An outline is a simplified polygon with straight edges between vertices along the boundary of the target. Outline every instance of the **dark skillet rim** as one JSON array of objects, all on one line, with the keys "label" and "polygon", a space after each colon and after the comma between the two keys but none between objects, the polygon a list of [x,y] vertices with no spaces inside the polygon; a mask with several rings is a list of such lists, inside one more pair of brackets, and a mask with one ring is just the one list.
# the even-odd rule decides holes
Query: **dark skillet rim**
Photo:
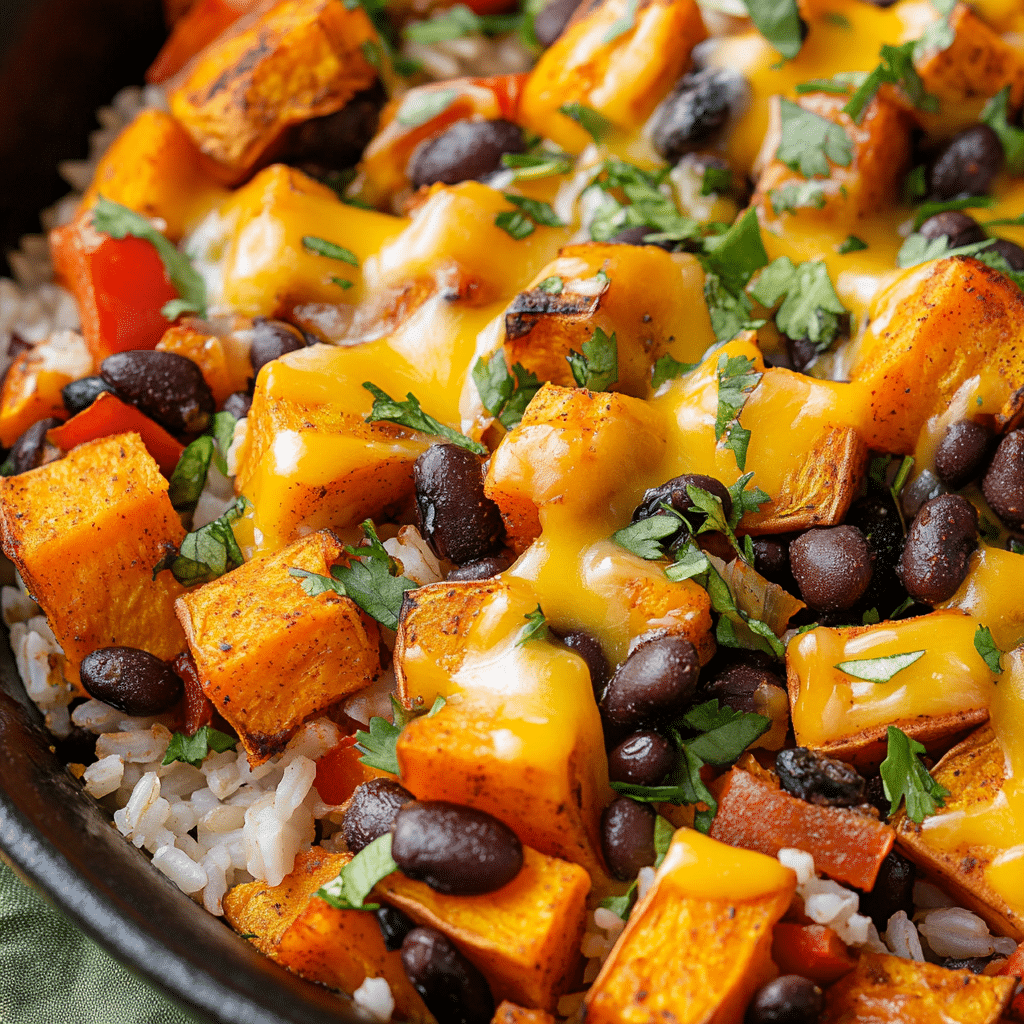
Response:
[{"label": "dark skillet rim", "polygon": [[109,816],[57,759],[39,713],[25,694],[4,630],[0,630],[0,852],[13,869],[118,961],[163,994],[200,1024],[352,1024],[366,1020],[353,1006],[325,988],[306,982],[269,960],[180,891],[151,865],[146,854],[136,849],[113,828]]}]

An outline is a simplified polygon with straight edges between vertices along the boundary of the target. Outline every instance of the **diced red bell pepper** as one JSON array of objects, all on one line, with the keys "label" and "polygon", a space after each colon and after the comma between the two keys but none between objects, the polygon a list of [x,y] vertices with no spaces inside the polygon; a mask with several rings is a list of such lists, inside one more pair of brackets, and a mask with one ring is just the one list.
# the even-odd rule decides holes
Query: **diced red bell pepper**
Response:
[{"label": "diced red bell pepper", "polygon": [[82,320],[82,333],[97,364],[112,353],[134,349],[153,349],[170,323],[160,311],[167,302],[177,297],[178,293],[168,278],[156,249],[150,242],[130,236],[118,240],[97,232],[92,225],[92,212],[86,209],[71,223],[50,232],[51,255],[58,278],[76,296]]},{"label": "diced red bell pepper", "polygon": [[816,924],[804,925],[787,922],[776,923],[773,933],[772,958],[782,974],[799,974],[822,986],[831,984],[855,968],[856,962],[836,932],[828,927]]}]

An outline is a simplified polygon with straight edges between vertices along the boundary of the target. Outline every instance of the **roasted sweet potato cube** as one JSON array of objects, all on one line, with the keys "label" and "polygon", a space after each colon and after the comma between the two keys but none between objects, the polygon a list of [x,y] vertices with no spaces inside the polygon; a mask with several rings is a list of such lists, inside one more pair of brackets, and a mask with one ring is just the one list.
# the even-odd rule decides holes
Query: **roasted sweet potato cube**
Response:
[{"label": "roasted sweet potato cube", "polygon": [[527,81],[521,103],[521,118],[523,125],[550,138],[571,152],[580,152],[591,140],[584,128],[558,110],[565,104],[577,104],[590,108],[617,128],[628,131],[640,126],[690,63],[690,50],[707,35],[695,0],[655,0],[639,8],[629,6],[628,0],[606,0],[578,10],[576,17],[557,41],[544,52]]},{"label": "roasted sweet potato cube", "polygon": [[364,46],[378,45],[372,24],[361,6],[350,9],[329,0],[283,0],[240,29],[230,31],[209,46],[168,94],[172,114],[188,132],[201,151],[223,166],[227,179],[242,179],[289,126],[311,118],[326,115],[341,109],[354,94],[372,85],[378,74],[364,54]]},{"label": "roasted sweet potato cube", "polygon": [[933,1024],[939,1020],[953,1024],[996,1024],[1012,993],[1014,979],[976,975],[967,970],[951,970],[933,964],[862,951],[856,969],[827,990],[822,1024],[850,1024],[868,1020],[876,1024]]},{"label": "roasted sweet potato cube", "polygon": [[1018,411],[1012,397],[1024,384],[1024,297],[1014,284],[998,272],[968,257],[956,257],[924,264],[908,271],[874,300],[870,324],[859,344],[850,379],[862,393],[853,399],[870,409],[870,418],[863,423],[863,435],[873,449],[910,455],[927,418],[947,408],[959,388],[976,376],[981,378],[969,397],[972,415],[993,413],[1002,425]]},{"label": "roasted sweet potato cube", "polygon": [[165,555],[165,545],[179,545],[185,532],[167,497],[167,482],[137,434],[126,433],[82,444],[63,458],[32,471],[0,480],[0,522],[4,551],[17,567],[27,588],[47,614],[49,623],[67,658],[65,672],[77,682],[79,662],[91,651],[105,646],[124,645],[143,649],[166,660],[183,651],[186,639],[174,614],[174,602],[185,590],[168,572],[153,578],[153,568]]},{"label": "roasted sweet potato cube", "polygon": [[378,638],[375,624],[363,615],[351,599],[330,592],[311,598],[288,571],[293,567],[328,576],[330,566],[344,558],[342,545],[329,531],[321,531],[303,538],[274,556],[260,556],[223,577],[187,593],[177,602],[177,611],[197,665],[205,694],[238,734],[252,764],[257,765],[282,750],[302,722],[371,682],[379,670]]},{"label": "roasted sweet potato cube", "polygon": [[263,953],[304,978],[352,994],[367,977],[384,977],[388,982],[395,1000],[395,1014],[415,1024],[433,1024],[433,1019],[406,977],[399,951],[387,952],[373,912],[336,909],[314,895],[318,889],[337,876],[350,855],[329,853],[318,847],[298,854],[292,873],[274,888],[258,881],[234,887],[223,899],[225,918],[239,933],[255,935],[250,941]]},{"label": "roasted sweet potato cube", "polygon": [[708,835],[732,846],[755,850],[775,857],[782,848],[798,848],[814,855],[816,869],[836,880],[867,891],[873,889],[881,864],[893,845],[894,831],[876,818],[849,808],[815,805],[785,792],[781,788],[738,768],[733,768],[722,781],[717,796],[719,806]]},{"label": "roasted sweet potato cube", "polygon": [[[996,859],[1014,844],[1000,821],[1008,811],[989,807],[999,796],[1006,778],[1006,756],[992,727],[986,724],[950,750],[932,770],[933,778],[950,792],[940,809],[921,824],[914,823],[901,808],[894,820],[898,847],[930,875],[936,877],[957,900],[983,917],[996,932],[1024,941],[1024,887],[1020,884],[1023,862],[1019,859],[1004,866],[1004,884],[997,891],[988,875]],[[956,820],[965,814],[979,817],[971,831],[986,838],[987,842],[969,841],[956,843]],[[951,831],[952,839],[943,840]]]},{"label": "roasted sweet potato cube", "polygon": [[[960,612],[949,610],[880,625],[833,629],[821,626],[793,639],[786,652],[792,722],[797,743],[848,761],[864,769],[876,767],[885,756],[887,727],[893,724],[932,750],[944,750],[964,734],[987,719],[994,677],[974,647],[977,620]],[[926,653],[884,682],[863,681],[838,668],[838,664],[919,651]]]},{"label": "roasted sweet potato cube", "polygon": [[522,1007],[504,999],[499,1005],[490,1024],[555,1024],[555,1017],[543,1011]]},{"label": "roasted sweet potato cube", "polygon": [[524,864],[516,878],[498,890],[482,896],[448,896],[433,891],[430,887],[396,872],[379,882],[373,896],[400,908],[418,924],[434,927],[445,933],[486,976],[497,999],[506,998],[529,1007],[552,1011],[572,979],[580,957],[580,945],[587,915],[586,900],[591,880],[583,867],[524,848]]},{"label": "roasted sweet potato cube", "polygon": [[218,336],[203,321],[187,318],[168,329],[157,344],[157,350],[176,353],[196,362],[219,407],[231,393],[247,390],[253,373],[248,351],[230,334]]},{"label": "roasted sweet potato cube", "polygon": [[691,1024],[740,1024],[753,991],[776,974],[771,958],[772,928],[787,910],[795,888],[795,875],[776,860],[754,852],[734,849],[686,827],[677,830],[652,887],[634,909],[626,926],[586,998],[588,1024],[660,1024],[664,1021]]}]

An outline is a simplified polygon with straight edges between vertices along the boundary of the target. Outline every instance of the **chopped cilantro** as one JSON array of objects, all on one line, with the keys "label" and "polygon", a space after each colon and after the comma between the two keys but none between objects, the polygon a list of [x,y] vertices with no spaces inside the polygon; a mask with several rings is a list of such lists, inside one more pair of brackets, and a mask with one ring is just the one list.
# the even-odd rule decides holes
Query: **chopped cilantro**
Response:
[{"label": "chopped cilantro", "polygon": [[975,649],[991,671],[997,674],[1002,674],[1001,659],[1002,653],[996,644],[989,628],[984,626],[978,626],[974,638]]},{"label": "chopped cilantro", "polygon": [[795,91],[797,95],[819,92],[841,95],[848,95],[854,86],[850,81],[838,76],[830,79],[817,78],[795,85]]},{"label": "chopped cilantro", "polygon": [[521,240],[532,234],[535,229],[535,224],[526,214],[517,210],[512,211],[502,211],[497,214],[494,221],[495,225],[503,230],[515,240]]},{"label": "chopped cilantro", "polygon": [[767,308],[772,308],[783,299],[775,314],[776,325],[781,332],[791,339],[807,338],[821,351],[827,350],[840,331],[840,317],[849,314],[836,294],[823,260],[806,261],[795,265],[785,256],[774,261],[764,269],[750,294]]},{"label": "chopped cilantro", "polygon": [[514,363],[510,374],[503,350],[498,349],[488,357],[479,357],[473,367],[472,376],[485,409],[507,429],[511,429],[520,422],[525,409],[542,384],[536,376],[518,363]]},{"label": "chopped cilantro", "polygon": [[180,512],[193,512],[206,481],[209,467],[213,458],[215,445],[214,438],[209,435],[203,435],[190,443],[183,451],[169,481],[168,497],[173,507]]},{"label": "chopped cilantro", "polygon": [[406,40],[424,45],[430,45],[474,35],[497,35],[517,31],[522,18],[521,14],[479,15],[464,5],[458,4],[439,15],[423,21],[414,22],[405,27],[402,34]]},{"label": "chopped cilantro", "polygon": [[310,252],[331,259],[343,262],[355,267],[359,267],[359,261],[355,254],[343,247],[320,237],[312,236],[302,236],[303,247]]},{"label": "chopped cilantro", "polygon": [[930,240],[920,233],[913,233],[907,237],[897,254],[896,265],[904,270],[935,259],[961,255],[975,256],[993,244],[993,238],[950,249],[948,245],[948,237],[943,235]]},{"label": "chopped cilantro", "polygon": [[726,167],[706,166],[702,172],[700,195],[705,196],[729,192],[732,185],[732,170]]},{"label": "chopped cilantro", "polygon": [[367,910],[377,910],[380,904],[368,904],[364,901],[376,884],[397,870],[398,866],[391,855],[392,833],[386,832],[367,845],[343,866],[338,876],[317,890],[316,896],[338,909]]},{"label": "chopped cilantro", "polygon": [[513,171],[514,180],[533,180],[551,176],[570,173],[573,166],[573,158],[566,154],[543,151],[535,154],[502,154],[502,166]]},{"label": "chopped cilantro", "polygon": [[858,237],[854,235],[849,235],[837,248],[837,252],[843,255],[863,250],[868,248],[868,244]]},{"label": "chopped cilantro", "polygon": [[802,208],[822,209],[826,203],[826,198],[823,184],[819,181],[811,180],[799,184],[795,183],[784,185],[779,188],[770,190],[768,194],[773,210],[776,215]]},{"label": "chopped cilantro", "polygon": [[503,193],[505,199],[519,209],[515,211],[503,211],[496,215],[495,224],[519,241],[531,234],[537,225],[556,227],[565,226],[548,203],[509,193]]},{"label": "chopped cilantro", "polygon": [[232,524],[240,518],[251,505],[247,498],[240,496],[232,507],[217,519],[184,537],[179,550],[175,552],[172,545],[153,569],[153,579],[163,570],[170,570],[179,583],[188,586],[209,582],[242,565],[244,558],[233,533]]},{"label": "chopped cilantro", "polygon": [[565,103],[558,108],[559,112],[577,123],[589,134],[595,143],[600,143],[612,126],[610,122],[597,111],[578,102]]},{"label": "chopped cilantro", "polygon": [[765,322],[751,319],[752,306],[744,290],[753,273],[768,263],[755,210],[751,208],[724,232],[704,239],[704,253],[699,257],[705,270],[704,295],[716,337],[721,341],[729,340],[742,330],[755,329]]},{"label": "chopped cilantro", "polygon": [[205,724],[197,730],[193,735],[189,736],[181,732],[174,732],[161,765],[169,765],[177,761],[184,762],[198,768],[211,751],[220,753],[235,748],[237,743],[236,739]]},{"label": "chopped cilantro", "polygon": [[613,541],[639,557],[648,560],[657,560],[665,557],[662,541],[677,534],[682,524],[678,514],[657,514],[640,520],[612,534]]},{"label": "chopped cilantro", "polygon": [[840,166],[849,166],[853,158],[853,145],[851,139],[842,127],[782,97],[780,101],[781,121],[781,139],[776,154],[777,159],[806,178],[831,176],[829,161]]},{"label": "chopped cilantro", "polygon": [[548,294],[557,295],[561,294],[564,289],[564,282],[562,278],[556,275],[553,275],[546,278],[537,284],[537,289]]},{"label": "chopped cilantro", "polygon": [[855,123],[860,124],[864,112],[882,84],[886,83],[899,87],[916,108],[929,112],[937,112],[938,100],[925,92],[923,83],[914,66],[915,49],[919,43],[912,41],[900,46],[882,45],[879,56],[880,62],[856,91],[844,108],[844,112],[848,114]]},{"label": "chopped cilantro", "polygon": [[676,378],[692,371],[699,363],[685,363],[674,359],[671,355],[666,353],[657,359],[653,365],[651,386],[655,390],[668,380]]},{"label": "chopped cilantro", "polygon": [[760,381],[762,374],[756,370],[754,362],[746,356],[729,357],[724,351],[719,357],[717,366],[718,400],[715,428],[716,441],[720,443],[724,440],[724,446],[734,452],[738,469],[744,471],[750,431],[740,425],[739,417],[749,395]]},{"label": "chopped cilantro", "polygon": [[926,751],[924,746],[893,726],[889,726],[887,732],[887,756],[879,768],[885,795],[891,802],[889,814],[895,814],[901,801],[905,799],[906,811],[911,820],[920,824],[926,816],[933,814],[944,804],[944,797],[949,796],[949,791],[933,779],[918,756]]},{"label": "chopped cilantro", "polygon": [[403,99],[396,116],[396,121],[403,126],[411,128],[419,127],[436,117],[450,106],[459,95],[459,90],[455,88],[438,89],[430,86],[411,89]]},{"label": "chopped cilantro", "polygon": [[1010,86],[1007,85],[988,101],[982,111],[980,121],[993,129],[999,138],[1003,148],[1005,157],[1005,166],[1008,173],[1016,176],[1024,172],[1024,130],[1010,123],[1008,108]]},{"label": "chopped cilantro", "polygon": [[913,652],[899,653],[873,658],[855,659],[838,663],[834,667],[856,679],[877,683],[886,683],[892,680],[896,675],[916,662],[926,653],[923,649]]},{"label": "chopped cilantro", "polygon": [[617,338],[614,331],[610,337],[599,327],[595,327],[592,338],[582,345],[582,354],[571,349],[567,357],[574,380],[579,387],[595,391],[606,391],[618,378]]},{"label": "chopped cilantro", "polygon": [[481,455],[487,454],[487,448],[442,423],[423,411],[418,400],[412,393],[408,393],[406,402],[397,402],[379,388],[370,382],[364,382],[362,386],[374,396],[374,402],[370,413],[365,422],[389,421],[429,435],[441,437],[454,444]]},{"label": "chopped cilantro", "polygon": [[995,199],[989,196],[979,196],[954,199],[940,202],[925,202],[916,210],[913,224],[914,232],[918,231],[923,223],[931,217],[942,212],[978,208],[988,208],[994,205]]},{"label": "chopped cilantro", "polygon": [[747,9],[752,22],[765,39],[787,60],[795,58],[802,47],[806,28],[800,16],[796,0],[746,0]]},{"label": "chopped cilantro", "polygon": [[213,461],[221,473],[227,475],[227,454],[233,442],[237,420],[229,411],[222,411],[215,414],[210,428],[210,432],[215,442],[215,449]]},{"label": "chopped cilantro", "polygon": [[527,613],[524,617],[527,623],[515,645],[522,646],[533,640],[546,639],[549,635],[549,626],[539,603],[534,611]]}]

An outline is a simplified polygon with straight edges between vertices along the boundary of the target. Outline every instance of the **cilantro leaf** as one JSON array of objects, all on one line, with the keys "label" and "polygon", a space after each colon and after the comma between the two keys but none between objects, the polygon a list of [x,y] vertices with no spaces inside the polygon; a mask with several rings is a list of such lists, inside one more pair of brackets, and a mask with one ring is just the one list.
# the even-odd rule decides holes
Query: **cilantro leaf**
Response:
[{"label": "cilantro leaf", "polygon": [[706,196],[728,192],[732,186],[732,170],[727,167],[719,167],[708,164],[702,172],[700,195]]},{"label": "cilantro leaf", "polygon": [[546,639],[549,635],[549,626],[539,603],[535,610],[525,615],[527,623],[515,646],[522,646],[533,640]]},{"label": "cilantro leaf", "polygon": [[746,454],[751,432],[740,425],[739,417],[749,395],[761,380],[762,374],[756,370],[754,362],[746,356],[729,357],[724,351],[719,357],[717,366],[718,400],[715,428],[716,441],[721,442],[725,439],[724,446],[734,452],[737,465],[741,471],[745,469]]},{"label": "cilantro leaf", "polygon": [[732,508],[728,521],[729,526],[733,529],[737,527],[743,516],[748,512],[758,513],[761,506],[769,500],[770,496],[758,487],[747,490],[749,482],[754,476],[753,472],[748,472],[739,478],[734,484],[727,488],[732,501]]},{"label": "cilantro leaf", "polygon": [[678,552],[675,562],[664,570],[666,577],[674,581],[679,581],[694,578],[710,571],[710,564],[707,557],[698,547],[688,544]]},{"label": "cilantro leaf", "polygon": [[413,128],[423,125],[447,109],[459,95],[459,90],[455,88],[438,89],[427,86],[410,90],[403,99],[395,118],[398,123],[406,127]]},{"label": "cilantro leaf", "polygon": [[496,15],[479,15],[466,6],[460,4],[450,8],[441,15],[407,25],[402,34],[406,40],[424,45],[431,45],[472,35],[496,35],[516,31],[522,19],[520,14]]},{"label": "cilantro leaf", "polygon": [[174,551],[173,545],[153,569],[153,579],[162,571],[170,570],[177,581],[187,586],[209,582],[242,565],[244,558],[233,533],[231,524],[239,519],[251,505],[247,498],[240,496],[232,507],[216,520],[185,536],[178,551]]},{"label": "cilantro leaf", "polygon": [[535,229],[535,224],[526,214],[517,210],[500,212],[495,216],[494,225],[506,232],[509,236],[518,241],[530,236]]},{"label": "cilantro leaf", "polygon": [[574,380],[579,387],[595,391],[606,391],[618,378],[617,339],[614,331],[610,337],[599,327],[595,327],[591,340],[582,344],[582,355],[571,349],[567,357]]},{"label": "cilantro leaf", "polygon": [[944,797],[949,796],[949,791],[933,779],[921,761],[919,755],[925,752],[925,747],[908,736],[896,727],[889,725],[887,732],[887,756],[879,768],[885,795],[891,802],[889,816],[896,812],[901,800],[905,800],[907,816],[920,825],[925,817],[935,813],[938,808],[944,805]]},{"label": "cilantro leaf", "polygon": [[198,768],[211,751],[220,753],[236,747],[237,739],[215,729],[208,725],[203,725],[193,735],[189,736],[181,732],[174,732],[161,765],[169,765],[177,761],[181,761]]},{"label": "cilantro leaf", "polygon": [[599,903],[600,907],[612,911],[624,921],[628,920],[632,908],[636,901],[638,885],[635,880],[622,896],[611,896],[604,899]]},{"label": "cilantro leaf", "polygon": [[361,850],[347,863],[343,866],[338,876],[317,891],[316,896],[338,909],[377,910],[380,904],[366,904],[365,899],[376,884],[397,870],[398,866],[391,855],[392,834],[388,832],[375,839]]},{"label": "cilantro leaf", "polygon": [[842,127],[782,97],[780,101],[781,121],[781,138],[776,154],[777,159],[807,178],[818,176],[827,178],[831,174],[829,161],[840,166],[849,166],[853,157],[853,145],[851,139]]},{"label": "cilantro leaf", "polygon": [[886,83],[899,87],[916,108],[933,113],[938,111],[939,107],[937,98],[925,92],[923,83],[913,63],[919,41],[912,41],[899,46],[883,44],[879,56],[880,62],[856,91],[844,108],[844,112],[848,114],[855,123],[860,124],[865,110],[882,85]]},{"label": "cilantro leaf", "polygon": [[1007,171],[1012,175],[1020,175],[1024,170],[1024,130],[1010,123],[1008,109],[1010,88],[1008,84],[994,96],[988,100],[980,115],[980,122],[992,128],[1000,139],[1004,152]]},{"label": "cilantro leaf", "polygon": [[708,309],[712,327],[717,339],[722,342],[730,340],[744,330],[755,329],[763,325],[766,321],[752,319],[752,306],[744,291],[734,292],[727,288],[716,273],[709,271],[705,272],[704,290],[704,298]]},{"label": "cilantro leaf", "polygon": [[787,212],[792,212],[799,208],[822,209],[826,204],[824,187],[820,181],[812,180],[801,183],[785,185],[779,188],[770,190],[768,194],[773,211],[777,215]]},{"label": "cilantro leaf", "polygon": [[496,215],[495,224],[517,240],[524,238],[531,234],[537,225],[555,227],[565,226],[548,203],[510,193],[503,193],[504,198],[518,208],[518,211],[503,211]]},{"label": "cilantro leaf", "polygon": [[433,436],[437,436],[477,454],[486,455],[488,450],[481,444],[472,440],[423,412],[419,402],[412,393],[408,393],[406,402],[397,402],[379,388],[370,382],[364,382],[362,386],[374,396],[374,402],[370,413],[365,422],[390,421]]},{"label": "cilantro leaf", "polygon": [[556,275],[553,275],[546,278],[537,284],[537,289],[548,294],[557,295],[561,294],[564,289],[564,282],[562,278]]},{"label": "cilantro leaf", "polygon": [[338,580],[332,577],[295,567],[289,567],[288,571],[290,576],[299,580],[303,591],[309,596],[315,597],[325,593],[332,593],[342,596],[348,596],[343,584]]},{"label": "cilantro leaf", "polygon": [[185,312],[193,312],[204,317],[206,310],[206,289],[204,279],[193,267],[187,256],[180,251],[144,217],[125,206],[107,199],[100,195],[93,210],[93,226],[95,230],[115,239],[122,239],[129,235],[150,242],[155,248],[170,282],[180,297],[168,302],[160,312],[169,320],[173,320]]},{"label": "cilantro leaf", "polygon": [[348,249],[322,238],[314,236],[302,236],[302,245],[308,252],[351,265],[355,267],[359,267],[359,261],[355,254]]},{"label": "cilantro leaf", "polygon": [[720,706],[716,698],[689,709],[683,717],[682,722],[702,735],[687,744],[690,751],[705,763],[721,766],[733,763],[752,742],[768,731],[772,724],[771,719],[752,712],[737,711],[727,706]]},{"label": "cilantro leaf", "polygon": [[755,208],[751,207],[724,233],[706,238],[704,242],[704,252],[702,260],[707,268],[717,274],[724,286],[734,292],[740,292],[746,286],[754,272],[767,265],[769,261],[761,236],[760,228]]},{"label": "cilantro leaf", "polygon": [[797,95],[819,92],[841,95],[848,95],[854,86],[850,79],[840,76],[829,79],[817,78],[795,85],[795,91]]},{"label": "cilantro leaf", "polygon": [[502,166],[514,172],[514,181],[534,180],[555,175],[567,174],[571,172],[573,165],[573,158],[566,153],[544,152],[532,154],[515,154],[507,153],[502,155]]},{"label": "cilantro leaf", "polygon": [[863,250],[868,248],[868,244],[858,237],[850,234],[837,248],[837,252],[843,255],[854,252]]},{"label": "cilantro leaf", "polygon": [[664,514],[657,514],[638,521],[613,533],[611,539],[617,544],[641,558],[648,560],[657,560],[666,556],[661,541],[678,533],[682,522],[678,515]]},{"label": "cilantro leaf", "polygon": [[837,295],[823,260],[806,261],[794,266],[791,260],[784,256],[774,261],[764,269],[750,294],[769,309],[785,296],[775,315],[776,325],[782,333],[793,339],[806,338],[814,343],[818,351],[824,351],[832,344],[839,332],[840,324],[839,317],[848,314]]},{"label": "cilantro leaf", "polygon": [[746,6],[752,22],[764,38],[787,60],[795,58],[802,47],[806,27],[800,17],[796,0],[746,0]]},{"label": "cilantro leaf", "polygon": [[888,683],[897,674],[917,661],[926,653],[923,649],[914,652],[898,653],[882,657],[849,660],[836,664],[834,667],[856,679],[877,683]]},{"label": "cilantro leaf", "polygon": [[193,441],[184,449],[170,478],[168,489],[168,497],[173,507],[180,512],[192,512],[195,508],[206,481],[208,470],[214,454],[214,439],[208,435],[203,435]]},{"label": "cilantro leaf", "polygon": [[998,674],[1002,674],[1001,659],[1002,653],[996,644],[989,628],[984,626],[979,626],[974,637],[974,645],[976,650],[991,671]]},{"label": "cilantro leaf", "polygon": [[627,0],[626,8],[621,16],[610,26],[603,36],[601,42],[605,44],[611,43],[634,28],[639,0]]},{"label": "cilantro leaf", "polygon": [[526,408],[542,384],[536,376],[518,363],[513,364],[512,373],[509,372],[503,350],[498,348],[490,357],[479,357],[473,367],[472,376],[485,409],[509,430],[519,423]]},{"label": "cilantro leaf", "polygon": [[697,367],[698,363],[685,363],[674,359],[671,355],[666,353],[657,359],[653,365],[651,386],[655,390],[667,381],[689,373]]},{"label": "cilantro leaf", "polygon": [[995,199],[989,196],[959,198],[940,202],[925,202],[916,210],[913,226],[915,232],[919,230],[924,221],[941,212],[980,208],[988,208],[994,205]]},{"label": "cilantro leaf", "polygon": [[920,233],[913,233],[907,237],[897,254],[896,265],[904,270],[935,259],[961,255],[975,256],[993,244],[994,238],[954,248],[948,248],[948,237],[944,235],[930,240]]},{"label": "cilantro leaf", "polygon": [[572,102],[561,105],[557,111],[579,124],[591,137],[595,143],[600,143],[613,125],[599,112],[579,102]]},{"label": "cilantro leaf", "polygon": [[[398,724],[399,714],[395,714],[396,725],[379,716],[371,717],[367,731],[356,731],[356,747],[364,754],[359,759],[362,764],[399,776],[400,770],[397,759],[396,744],[404,723]],[[392,706],[399,704],[392,695]]]},{"label": "cilantro leaf", "polygon": [[222,411],[215,414],[210,428],[210,432],[215,442],[216,449],[213,456],[213,462],[221,473],[227,475],[227,454],[233,442],[237,420],[233,414],[227,411]]},{"label": "cilantro leaf", "polygon": [[391,629],[396,629],[405,591],[417,588],[418,584],[403,576],[395,576],[396,566],[377,536],[372,521],[367,519],[360,525],[370,544],[357,547],[346,545],[344,549],[350,560],[348,565],[336,565],[331,568],[331,576],[341,583],[347,596],[378,622]]}]

